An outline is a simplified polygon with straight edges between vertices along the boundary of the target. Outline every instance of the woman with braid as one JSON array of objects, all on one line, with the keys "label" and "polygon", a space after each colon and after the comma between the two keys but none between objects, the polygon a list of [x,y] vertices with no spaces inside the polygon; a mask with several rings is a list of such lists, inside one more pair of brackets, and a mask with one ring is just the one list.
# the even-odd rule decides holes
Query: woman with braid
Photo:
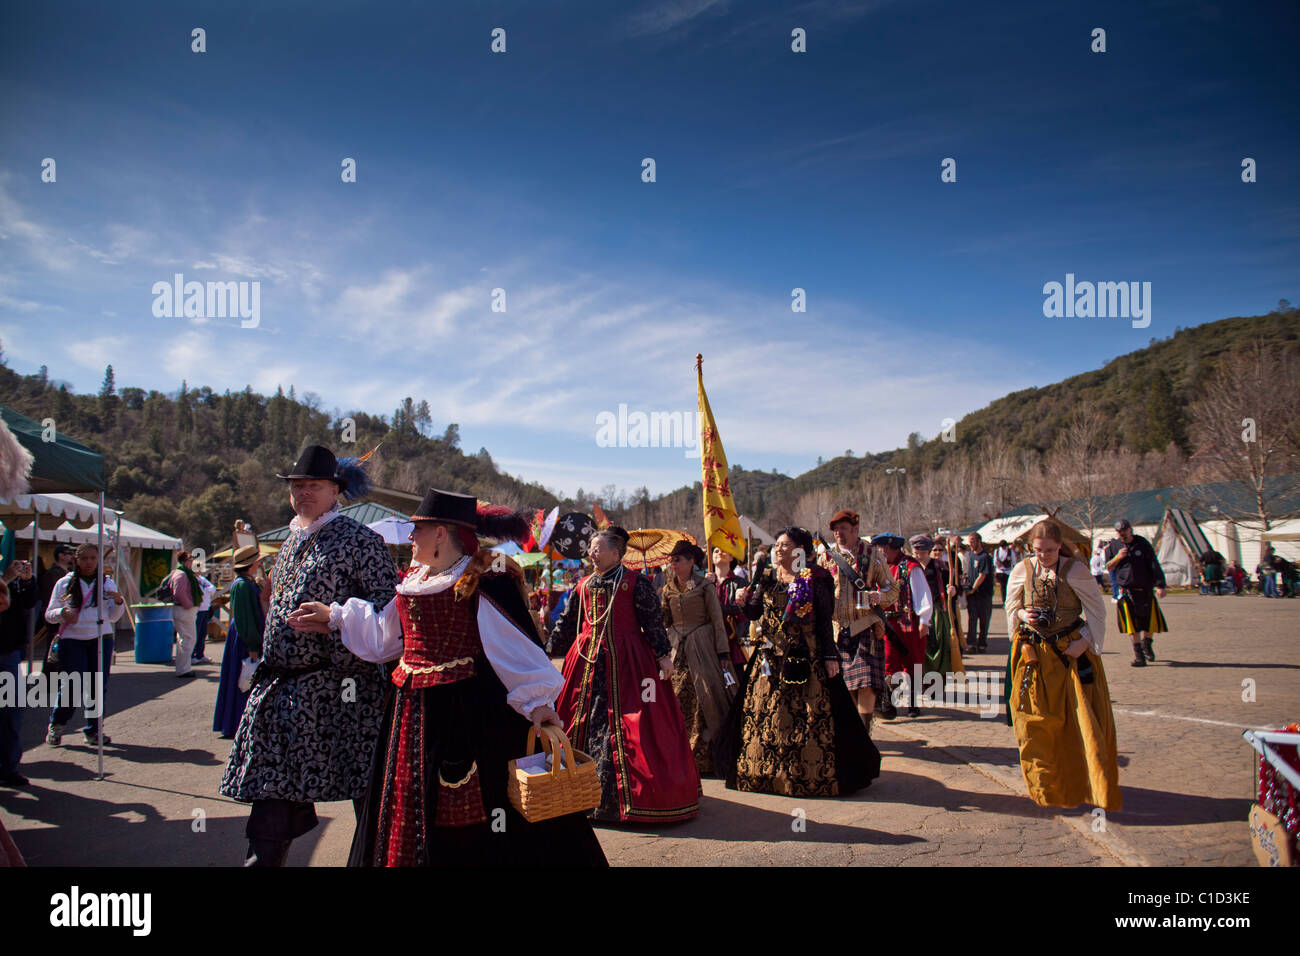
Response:
[{"label": "woman with braid", "polygon": [[[59,673],[79,673],[85,687],[94,687],[93,681],[99,665],[98,641],[102,643],[103,686],[95,688],[94,703],[86,706],[86,724],[82,733],[87,744],[94,744],[105,709],[105,692],[113,651],[114,624],[124,613],[124,601],[111,577],[103,578],[103,592],[107,600],[99,607],[98,582],[99,552],[94,544],[82,544],[76,550],[74,570],[58,581],[52,592],[45,616],[47,622],[59,626],[55,639]],[[60,745],[65,723],[74,710],[70,690],[61,683],[57,691],[58,703],[52,711],[45,741],[54,747]],[[104,743],[111,743],[110,737],[104,736]]]}]

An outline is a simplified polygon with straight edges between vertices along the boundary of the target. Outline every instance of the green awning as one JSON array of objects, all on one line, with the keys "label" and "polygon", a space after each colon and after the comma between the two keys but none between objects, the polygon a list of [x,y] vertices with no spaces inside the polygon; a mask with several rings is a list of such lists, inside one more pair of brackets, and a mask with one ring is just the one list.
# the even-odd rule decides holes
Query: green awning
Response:
[{"label": "green awning", "polygon": [[34,494],[70,492],[103,491],[106,487],[104,456],[56,430],[51,441],[44,440],[45,429],[41,424],[20,414],[5,406],[0,406],[0,416],[13,435],[34,458],[30,480],[30,491]]}]

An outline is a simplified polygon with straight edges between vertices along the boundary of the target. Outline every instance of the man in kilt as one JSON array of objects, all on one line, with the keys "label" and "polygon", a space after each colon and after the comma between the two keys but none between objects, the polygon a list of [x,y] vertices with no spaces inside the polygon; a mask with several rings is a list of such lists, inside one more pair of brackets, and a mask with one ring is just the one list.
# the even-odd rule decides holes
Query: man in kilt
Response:
[{"label": "man in kilt", "polygon": [[351,499],[364,497],[369,487],[359,463],[347,458],[340,463],[326,447],[309,445],[286,476],[295,516],[272,573],[272,595],[262,641],[262,655],[219,789],[222,794],[253,804],[246,832],[249,843],[246,866],[283,866],[292,840],[317,826],[314,802],[363,798],[380,731],[386,678],[381,666],[361,660],[344,647],[337,632],[314,633],[290,627],[288,616],[306,602],[343,603],[353,596],[370,602],[378,613],[391,599],[400,577],[381,536],[336,510],[340,493]]},{"label": "man in kilt", "polygon": [[830,529],[834,537],[833,545],[865,583],[867,590],[859,592],[845,576],[830,554],[823,555],[820,563],[834,576],[836,602],[834,616],[837,646],[843,663],[843,678],[854,699],[859,713],[869,732],[878,696],[892,709],[885,694],[884,633],[883,622],[878,609],[892,604],[897,600],[900,585],[889,572],[879,552],[859,537],[859,514],[848,509],[841,509],[832,516]]}]

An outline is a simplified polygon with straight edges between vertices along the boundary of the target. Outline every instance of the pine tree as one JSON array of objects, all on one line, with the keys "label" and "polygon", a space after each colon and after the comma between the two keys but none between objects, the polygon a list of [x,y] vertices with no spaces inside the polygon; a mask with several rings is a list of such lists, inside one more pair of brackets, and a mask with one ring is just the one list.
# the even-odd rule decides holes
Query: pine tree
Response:
[{"label": "pine tree", "polygon": [[1150,378],[1146,399],[1146,425],[1142,443],[1145,450],[1163,451],[1171,442],[1183,452],[1188,453],[1187,424],[1185,414],[1173,391],[1171,382],[1163,369],[1157,369]]},{"label": "pine tree", "polygon": [[184,447],[193,432],[193,416],[189,392],[187,386],[187,382],[183,380],[177,402],[177,424],[180,441]]},{"label": "pine tree", "polygon": [[106,374],[99,393],[99,409],[100,417],[105,428],[109,428],[115,423],[117,399],[115,391],[115,377],[111,364],[106,367]]}]

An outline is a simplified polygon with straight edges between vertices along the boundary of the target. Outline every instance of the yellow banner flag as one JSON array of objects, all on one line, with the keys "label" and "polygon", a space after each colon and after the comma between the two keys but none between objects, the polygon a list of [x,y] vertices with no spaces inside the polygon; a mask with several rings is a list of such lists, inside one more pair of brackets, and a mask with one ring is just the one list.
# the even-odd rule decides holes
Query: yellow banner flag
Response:
[{"label": "yellow banner flag", "polygon": [[745,559],[745,544],[729,482],[729,468],[702,380],[702,355],[697,354],[697,384],[699,415],[699,444],[701,455],[703,487],[703,518],[706,545],[709,552],[715,547],[719,547],[740,561]]}]

